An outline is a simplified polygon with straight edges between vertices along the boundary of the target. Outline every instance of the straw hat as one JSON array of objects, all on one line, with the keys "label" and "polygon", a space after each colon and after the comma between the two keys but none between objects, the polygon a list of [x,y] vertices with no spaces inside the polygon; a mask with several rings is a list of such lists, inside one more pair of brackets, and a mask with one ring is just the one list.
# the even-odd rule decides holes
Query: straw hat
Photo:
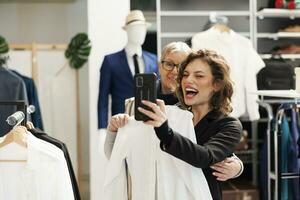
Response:
[{"label": "straw hat", "polygon": [[123,30],[124,29],[128,26],[140,24],[146,25],[147,27],[151,25],[150,24],[149,22],[146,22],[145,18],[142,12],[143,11],[137,10],[133,10],[127,15],[125,25],[123,26]]}]

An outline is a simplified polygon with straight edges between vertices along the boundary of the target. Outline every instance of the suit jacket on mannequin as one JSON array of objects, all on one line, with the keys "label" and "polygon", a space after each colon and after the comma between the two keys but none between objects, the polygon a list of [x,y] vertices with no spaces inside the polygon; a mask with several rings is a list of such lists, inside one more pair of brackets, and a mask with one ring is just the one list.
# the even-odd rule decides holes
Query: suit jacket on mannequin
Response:
[{"label": "suit jacket on mannequin", "polygon": [[[125,109],[124,103],[126,99],[134,96],[134,80],[128,64],[125,49],[121,50],[121,51],[105,56],[100,70],[100,82],[99,86],[98,109],[98,127],[99,129],[107,127],[108,115],[108,97],[111,93],[112,101],[111,110],[111,114],[114,115],[120,113],[124,113]],[[159,74],[158,70],[157,61],[157,56],[149,52],[143,50],[142,55],[145,65],[145,73],[153,72]]]}]

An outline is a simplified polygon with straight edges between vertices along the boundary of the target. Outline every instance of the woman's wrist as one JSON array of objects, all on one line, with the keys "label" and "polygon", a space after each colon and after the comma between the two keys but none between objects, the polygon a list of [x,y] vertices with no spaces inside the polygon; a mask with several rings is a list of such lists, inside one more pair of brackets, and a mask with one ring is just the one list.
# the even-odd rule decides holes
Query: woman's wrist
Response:
[{"label": "woman's wrist", "polygon": [[166,146],[168,146],[171,142],[173,138],[174,132],[173,134],[173,130],[168,126],[168,122],[167,120],[159,127],[154,127],[155,132],[160,141]]}]

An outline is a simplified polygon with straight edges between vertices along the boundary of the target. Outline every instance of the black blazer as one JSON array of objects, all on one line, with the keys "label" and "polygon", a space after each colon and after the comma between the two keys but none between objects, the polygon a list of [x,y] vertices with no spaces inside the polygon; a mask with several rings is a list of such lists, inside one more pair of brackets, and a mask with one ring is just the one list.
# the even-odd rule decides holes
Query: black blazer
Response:
[{"label": "black blazer", "polygon": [[211,111],[194,127],[197,141],[197,145],[188,139],[175,132],[174,133],[170,142],[167,146],[161,143],[162,150],[194,166],[202,169],[207,180],[212,196],[214,200],[218,200],[222,199],[221,183],[212,175],[213,171],[209,166],[213,164],[221,161],[232,154],[236,145],[237,145],[240,140],[241,135],[242,131],[242,126],[239,120],[232,117],[226,116],[219,112]]}]

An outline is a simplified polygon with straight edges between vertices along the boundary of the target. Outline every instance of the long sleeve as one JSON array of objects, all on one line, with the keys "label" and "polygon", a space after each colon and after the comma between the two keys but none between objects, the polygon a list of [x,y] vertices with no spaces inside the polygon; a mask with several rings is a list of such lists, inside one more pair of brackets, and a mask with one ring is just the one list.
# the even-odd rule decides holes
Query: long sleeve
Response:
[{"label": "long sleeve", "polygon": [[[210,132],[216,132],[211,136],[209,137],[208,141],[201,145],[194,143],[187,138],[178,133],[174,131],[169,145],[164,145],[161,141],[161,146],[162,150],[196,167],[201,168],[205,168],[213,164],[221,161],[232,154],[236,145],[239,141],[242,130],[242,127],[239,121],[233,118],[228,117],[221,120],[216,123],[211,124],[207,134],[212,134]],[[206,134],[205,132],[199,132],[196,128],[195,130],[196,134]],[[163,133],[170,135],[170,131]]]},{"label": "long sleeve", "polygon": [[102,65],[100,71],[99,91],[98,104],[98,128],[105,128],[107,127],[108,115],[108,97],[111,92],[111,69],[110,64],[106,57],[105,57]]}]

